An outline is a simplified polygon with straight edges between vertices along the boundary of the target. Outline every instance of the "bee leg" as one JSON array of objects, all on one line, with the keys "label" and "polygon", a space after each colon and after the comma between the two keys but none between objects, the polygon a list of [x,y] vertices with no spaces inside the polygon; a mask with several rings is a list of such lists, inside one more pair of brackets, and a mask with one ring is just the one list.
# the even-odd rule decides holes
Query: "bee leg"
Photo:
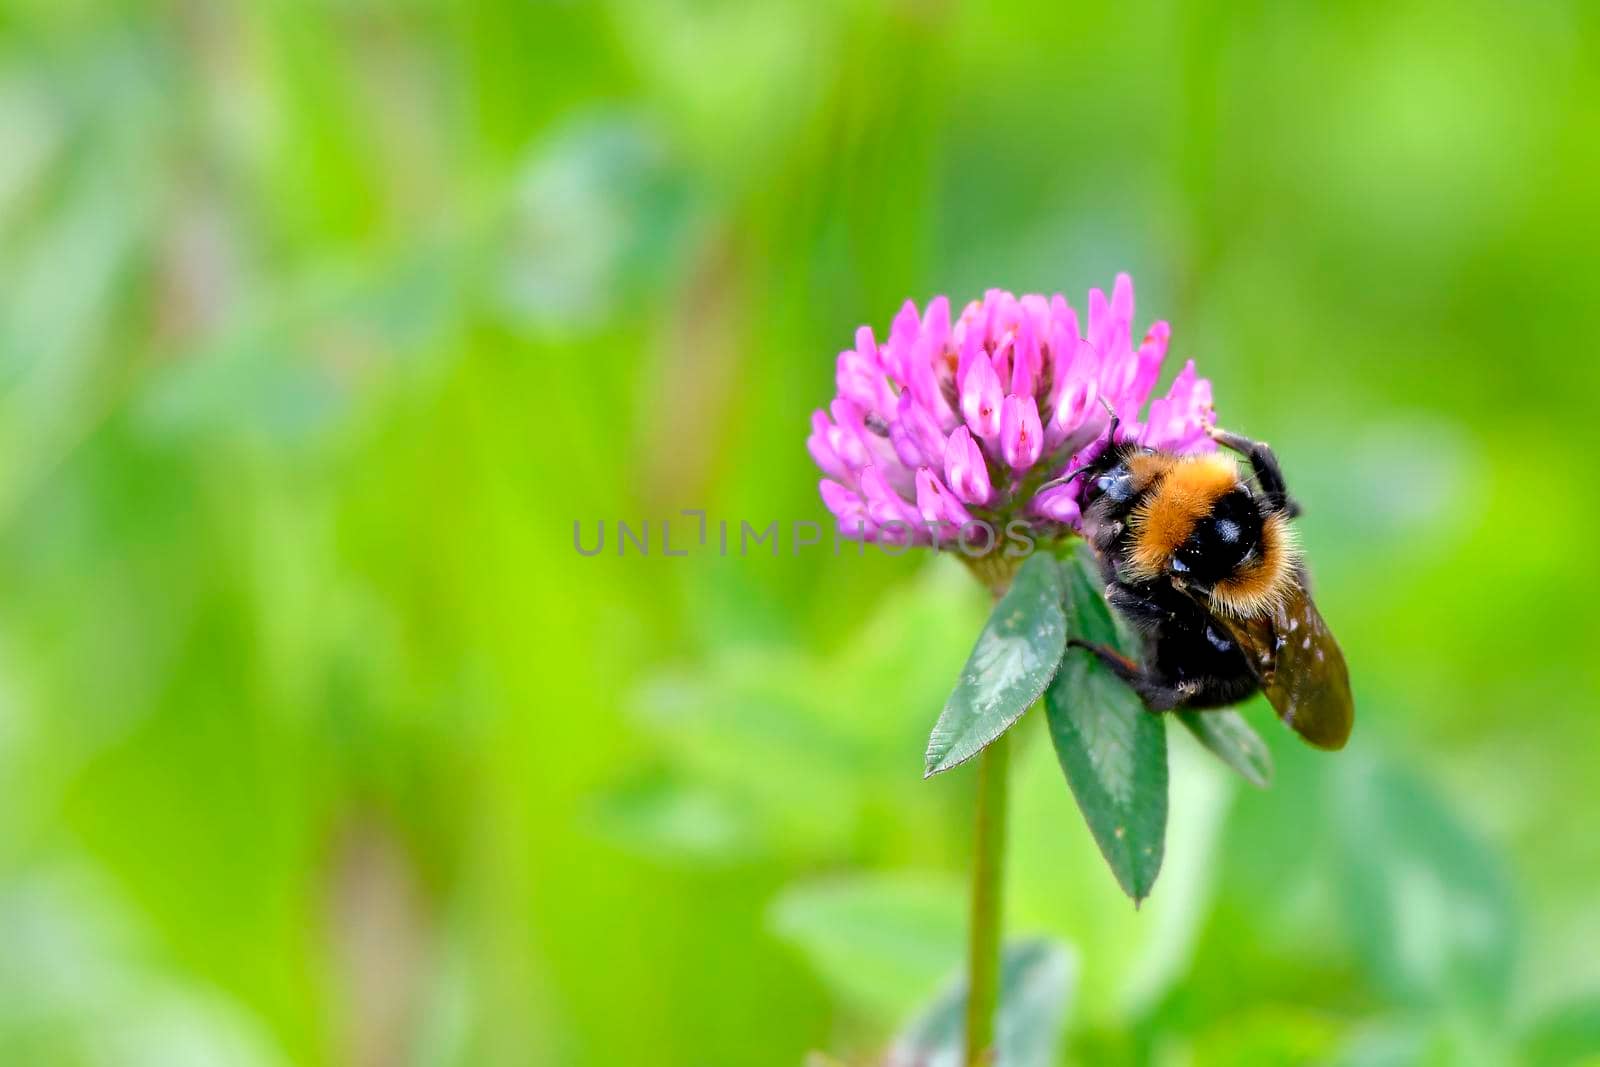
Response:
[{"label": "bee leg", "polygon": [[1079,647],[1091,652],[1123,680],[1127,681],[1140,674],[1139,667],[1130,659],[1105,645],[1087,642],[1077,638],[1072,638],[1067,641],[1068,647]]},{"label": "bee leg", "polygon": [[1209,435],[1220,444],[1246,457],[1249,461],[1258,483],[1270,507],[1290,518],[1296,517],[1302,512],[1300,506],[1289,496],[1281,468],[1274,454],[1268,445],[1225,431],[1213,428]]},{"label": "bee leg", "polygon": [[1195,687],[1192,683],[1168,684],[1154,678],[1132,661],[1109,647],[1071,638],[1067,645],[1083,648],[1092,653],[1137,694],[1148,710],[1155,712],[1165,712],[1181,706],[1194,696]]},{"label": "bee leg", "polygon": [[1147,633],[1157,630],[1159,626],[1170,619],[1170,608],[1146,590],[1125,582],[1113,580],[1106,585],[1105,594],[1108,604],[1133,626]]}]

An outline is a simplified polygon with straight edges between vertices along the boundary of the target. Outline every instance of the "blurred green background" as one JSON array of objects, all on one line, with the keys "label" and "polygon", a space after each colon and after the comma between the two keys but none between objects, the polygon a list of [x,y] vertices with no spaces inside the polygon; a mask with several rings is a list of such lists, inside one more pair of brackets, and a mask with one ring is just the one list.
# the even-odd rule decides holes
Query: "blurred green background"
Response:
[{"label": "blurred green background", "polygon": [[1008,924],[1074,947],[1064,1064],[1573,1063],[1600,1055],[1600,675],[1594,551],[1600,380],[1600,16],[1584,3],[1127,4],[785,3],[108,3],[13,0],[0,9],[0,1063],[57,1065],[792,1065],[814,1048],[866,1063],[960,959],[971,772],[921,782],[921,746],[984,615],[984,597],[948,558],[791,554],[579,557],[572,524],[673,519],[683,507],[758,523],[824,518],[803,437],[857,324],[884,329],[902,300],[1002,287],[1082,296],[1126,268],[1138,281],[1139,325],[1161,316],[1213,381],[1224,424],[1273,442],[1308,513],[1301,524],[1322,606],[1348,654],[1360,711],[1355,744],[1331,758],[1303,748],[1258,700],[1245,710],[1278,755],[1275,787],[1250,790],[1173,731],[1173,809],[1166,870],[1139,913],[1114,889],[1031,716],[1015,757]]}]

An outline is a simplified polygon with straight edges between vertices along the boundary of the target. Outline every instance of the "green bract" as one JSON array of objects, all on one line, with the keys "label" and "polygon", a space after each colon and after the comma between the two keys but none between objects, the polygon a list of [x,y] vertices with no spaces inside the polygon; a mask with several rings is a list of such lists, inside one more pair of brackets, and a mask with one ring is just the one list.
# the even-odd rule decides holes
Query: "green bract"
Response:
[{"label": "green bract", "polygon": [[1067,638],[1060,570],[1054,557],[1037,552],[1020,567],[1009,590],[995,606],[933,730],[926,751],[926,774],[930,776],[965,762],[1009,728],[1042,693],[1060,665]]},{"label": "green bract", "polygon": [[[1137,902],[1147,896],[1161,866],[1167,815],[1167,767],[1165,727],[1160,718],[1146,711],[1138,696],[1086,649],[1070,648],[1045,702],[1052,740],[1063,770],[1096,841],[1123,890]],[[1088,642],[1116,647],[1119,640],[1103,596],[1082,561],[1066,565],[1072,636]]]},{"label": "green bract", "polygon": [[[1165,720],[1146,710],[1138,696],[1091,652],[1068,643],[1078,641],[1129,652],[1106,604],[1093,555],[1083,548],[1060,559],[1042,551],[1029,558],[991,614],[929,739],[925,772],[931,776],[970,760],[1013,724],[1042,695],[1051,739],[1062,770],[1096,841],[1123,890],[1137,902],[1149,894],[1161,866],[1166,825],[1168,781]],[[1272,762],[1267,746],[1236,711],[1179,712],[1175,717],[1206,747],[1251,783],[1264,787],[1272,781]]]}]

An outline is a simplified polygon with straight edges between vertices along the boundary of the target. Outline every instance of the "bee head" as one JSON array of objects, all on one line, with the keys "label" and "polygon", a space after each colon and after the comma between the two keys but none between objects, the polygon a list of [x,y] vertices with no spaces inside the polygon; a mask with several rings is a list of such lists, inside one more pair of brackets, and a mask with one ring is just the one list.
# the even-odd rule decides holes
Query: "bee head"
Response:
[{"label": "bee head", "polygon": [[1152,450],[1129,444],[1113,445],[1106,447],[1082,472],[1082,504],[1086,509],[1097,502],[1104,501],[1102,508],[1115,508],[1131,501],[1141,488],[1141,478],[1135,469],[1135,457],[1153,454]]}]

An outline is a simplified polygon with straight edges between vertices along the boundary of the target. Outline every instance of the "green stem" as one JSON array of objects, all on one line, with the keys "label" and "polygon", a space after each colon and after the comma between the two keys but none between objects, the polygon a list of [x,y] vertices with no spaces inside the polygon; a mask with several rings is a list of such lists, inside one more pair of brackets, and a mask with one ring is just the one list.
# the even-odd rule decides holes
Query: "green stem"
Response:
[{"label": "green stem", "polygon": [[969,1067],[991,1064],[1000,965],[1001,933],[1000,903],[1005,839],[1009,735],[1003,733],[985,748],[979,758],[969,938],[968,998],[967,1003],[965,1062]]}]

